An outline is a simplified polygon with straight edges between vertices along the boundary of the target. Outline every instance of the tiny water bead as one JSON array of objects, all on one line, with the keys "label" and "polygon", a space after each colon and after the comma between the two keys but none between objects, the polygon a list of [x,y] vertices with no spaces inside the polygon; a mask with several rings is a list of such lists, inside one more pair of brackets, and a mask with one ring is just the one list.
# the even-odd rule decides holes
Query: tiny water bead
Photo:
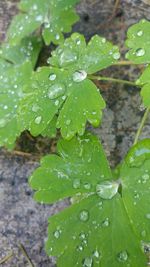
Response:
[{"label": "tiny water bead", "polygon": [[37,124],[40,124],[42,120],[42,118],[43,117],[40,116],[36,117],[34,122]]},{"label": "tiny water bead", "polygon": [[71,122],[71,120],[69,119],[67,120],[66,121],[66,125],[69,126]]},{"label": "tiny water bead", "polygon": [[136,56],[140,57],[145,55],[145,50],[142,48],[140,48],[136,50]]},{"label": "tiny water bead", "polygon": [[76,71],[73,75],[73,81],[76,82],[80,82],[86,79],[87,75],[87,73],[83,70],[78,70],[80,71]]},{"label": "tiny water bead", "polygon": [[83,265],[81,266],[86,267],[92,267],[93,265],[93,259],[90,257],[88,257],[83,260]]},{"label": "tiny water bead", "polygon": [[99,258],[101,254],[97,249],[93,252],[93,256],[97,258]]},{"label": "tiny water bead", "polygon": [[53,234],[56,239],[58,239],[60,237],[61,231],[60,230],[56,230]]},{"label": "tiny water bead", "polygon": [[56,74],[54,73],[49,75],[49,79],[50,81],[54,81],[56,78]]},{"label": "tiny water bead", "polygon": [[80,188],[80,180],[78,179],[74,179],[73,184],[73,188],[76,189]]},{"label": "tiny water bead", "polygon": [[128,259],[128,254],[126,250],[122,251],[117,254],[117,260],[120,262],[126,262]]},{"label": "tiny water bead", "polygon": [[78,250],[79,252],[83,251],[84,247],[83,249],[83,246],[79,245],[81,246],[77,246],[76,250],[77,248],[77,252]]},{"label": "tiny water bead", "polygon": [[143,32],[144,31],[140,30],[137,32],[137,36],[142,36],[143,34]]},{"label": "tiny water bead", "polygon": [[84,222],[88,221],[89,217],[89,212],[86,210],[82,210],[79,215],[80,220],[83,222]]},{"label": "tiny water bead", "polygon": [[116,58],[116,60],[120,58],[120,54],[121,53],[117,52],[112,55],[115,60]]},{"label": "tiny water bead", "polygon": [[102,223],[102,227],[108,227],[110,223],[108,218],[106,218]]}]

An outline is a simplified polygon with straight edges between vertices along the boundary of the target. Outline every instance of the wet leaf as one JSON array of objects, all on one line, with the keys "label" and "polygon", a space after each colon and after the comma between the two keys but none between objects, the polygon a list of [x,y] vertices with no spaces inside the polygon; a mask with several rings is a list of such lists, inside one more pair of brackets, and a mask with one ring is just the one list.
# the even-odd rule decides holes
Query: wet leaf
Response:
[{"label": "wet leaf", "polygon": [[142,19],[141,21],[135,24],[128,29],[127,36],[126,44],[127,46],[130,50],[127,52],[126,57],[128,59],[135,63],[139,64],[142,63],[150,63],[150,45],[149,47],[150,39],[150,23],[148,20]]},{"label": "wet leaf", "polygon": [[[76,133],[80,135],[84,134],[85,128],[87,122],[91,123],[96,128],[100,123],[102,115],[102,110],[105,106],[105,103],[94,83],[90,80],[88,75],[94,72],[114,63],[118,59],[119,55],[118,48],[97,35],[93,37],[87,46],[83,36],[76,33],[69,38],[52,53],[52,57],[49,60],[50,67],[43,67],[33,74],[29,88],[29,94],[27,93],[21,103],[21,106],[19,110],[19,120],[25,129],[30,130],[33,135],[41,134],[56,114],[58,117],[56,127],[61,129],[61,133],[64,138],[70,140]],[[40,108],[34,109],[34,104]],[[32,87],[32,93],[30,92]]]},{"label": "wet leaf", "polygon": [[0,146],[5,146],[9,148],[13,148],[16,138],[20,134],[23,129],[18,125],[17,118],[17,111],[19,103],[23,96],[23,88],[25,84],[27,85],[38,57],[40,50],[41,46],[41,42],[39,39],[31,38],[30,41],[27,37],[27,39],[22,40],[21,44],[16,46],[11,46],[8,44],[2,44],[0,51]]},{"label": "wet leaf", "polygon": [[[150,222],[150,203],[149,199],[150,181],[150,155],[146,149],[150,144],[150,139],[141,141],[130,150],[126,158],[117,171],[118,175],[114,180],[102,148],[97,138],[88,133],[83,137],[74,138],[70,141],[61,140],[58,144],[58,155],[53,155],[44,157],[41,162],[41,166],[33,174],[30,179],[30,185],[36,192],[34,196],[35,200],[42,203],[52,203],[68,197],[75,197],[76,201],[69,207],[49,219],[48,240],[46,243],[46,248],[48,255],[57,256],[57,266],[75,266],[92,267],[96,266],[109,267],[107,266],[118,267],[124,266],[137,267],[145,266],[148,261],[148,251],[150,240],[150,232],[149,228]],[[135,164],[130,164],[129,160],[132,156]]]},{"label": "wet leaf", "polygon": [[52,42],[58,44],[64,39],[63,34],[64,33],[71,31],[71,27],[79,18],[74,9],[75,3],[76,5],[80,0],[64,0],[66,1],[58,0],[43,0],[45,1],[37,0],[22,0],[19,4],[20,13],[16,16],[13,19],[8,31],[8,39],[11,44],[18,44],[21,40],[23,38],[29,35],[37,30],[42,26],[42,34],[45,42],[48,46]]}]

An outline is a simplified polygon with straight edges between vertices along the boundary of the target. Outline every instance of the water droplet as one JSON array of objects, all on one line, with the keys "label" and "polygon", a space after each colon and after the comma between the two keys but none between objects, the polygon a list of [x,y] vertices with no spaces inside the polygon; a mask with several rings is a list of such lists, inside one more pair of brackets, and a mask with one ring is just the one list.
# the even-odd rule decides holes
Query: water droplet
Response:
[{"label": "water droplet", "polygon": [[55,37],[57,41],[58,40],[60,39],[60,35],[58,34],[57,33]]},{"label": "water droplet", "polygon": [[49,80],[54,81],[56,78],[56,74],[52,73],[54,74],[50,74],[49,76]]},{"label": "water droplet", "polygon": [[86,210],[82,210],[79,215],[80,220],[84,222],[86,222],[89,218],[89,212]]},{"label": "water droplet", "polygon": [[106,38],[102,38],[101,41],[102,43],[106,43]]},{"label": "water droplet", "polygon": [[79,245],[81,246],[77,246],[77,251],[83,251],[83,246]]},{"label": "water droplet", "polygon": [[36,21],[41,22],[43,19],[42,15],[38,15],[36,18]]},{"label": "water droplet", "polygon": [[60,236],[61,232],[58,230],[56,230],[53,234],[56,239],[58,239]]},{"label": "water droplet", "polygon": [[113,53],[112,57],[117,60],[118,59],[120,58],[120,53],[118,52],[114,52],[116,53]]},{"label": "water droplet", "polygon": [[126,250],[122,251],[117,254],[117,257],[118,261],[122,262],[126,262],[128,259],[128,254]]},{"label": "water droplet", "polygon": [[76,189],[80,188],[80,180],[78,179],[74,179],[73,184],[73,188]]},{"label": "water droplet", "polygon": [[56,100],[55,102],[55,106],[58,106],[59,104],[59,100]]},{"label": "water droplet", "polygon": [[85,189],[89,190],[91,188],[91,184],[89,183],[85,183],[84,186]]},{"label": "water droplet", "polygon": [[150,177],[149,178],[149,174],[143,174],[142,177],[142,182],[143,184],[147,182],[148,181]]},{"label": "water droplet", "polygon": [[86,237],[85,233],[80,233],[79,236],[80,239],[85,239]]},{"label": "water droplet", "polygon": [[96,188],[97,193],[101,198],[106,199],[111,199],[116,195],[118,191],[119,183],[115,181],[104,181],[106,182],[97,185]]},{"label": "water droplet", "polygon": [[35,112],[36,112],[41,108],[36,104],[35,103],[32,107],[32,111]]},{"label": "water droplet", "polygon": [[146,213],[146,218],[149,219],[150,219],[150,213],[148,213],[147,215]]},{"label": "water droplet", "polygon": [[144,56],[145,52],[146,51],[142,48],[140,48],[136,50],[136,56],[141,57],[139,56]]},{"label": "water droplet", "polygon": [[4,105],[4,110],[7,110],[8,108],[8,106],[6,105]]},{"label": "water droplet", "polygon": [[69,118],[66,122],[66,125],[70,125],[71,121]]},{"label": "water droplet", "polygon": [[48,96],[50,99],[54,99],[64,94],[65,90],[65,87],[62,85],[59,84],[55,84],[51,86],[49,91],[48,92]]},{"label": "water droplet", "polygon": [[137,32],[137,36],[142,36],[143,35],[143,31],[141,30]]},{"label": "water droplet", "polygon": [[7,124],[7,120],[6,120],[2,118],[1,120],[0,118],[0,128],[2,128]]},{"label": "water droplet", "polygon": [[85,78],[86,80],[87,74],[84,70],[79,70],[81,71],[76,71],[73,75],[73,81],[76,82],[80,82],[84,80]]},{"label": "water droplet", "polygon": [[104,227],[108,227],[110,223],[109,224],[109,219],[107,217],[102,223],[103,228]]},{"label": "water droplet", "polygon": [[93,256],[97,258],[101,257],[100,256],[100,254],[98,250],[97,249],[93,252]]},{"label": "water droplet", "polygon": [[43,117],[40,116],[36,117],[34,122],[37,124],[40,124],[42,120],[42,118]]},{"label": "water droplet", "polygon": [[92,267],[93,263],[93,259],[90,257],[88,257],[83,260],[83,265],[81,266],[86,267]]},{"label": "water droplet", "polygon": [[46,29],[50,28],[50,23],[49,22],[45,22],[44,25],[44,26]]}]

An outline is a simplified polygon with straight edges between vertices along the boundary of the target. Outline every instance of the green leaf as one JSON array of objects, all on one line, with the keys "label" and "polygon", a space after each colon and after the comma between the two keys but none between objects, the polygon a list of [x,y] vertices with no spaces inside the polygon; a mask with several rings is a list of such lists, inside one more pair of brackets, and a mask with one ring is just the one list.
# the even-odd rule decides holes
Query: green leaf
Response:
[{"label": "green leaf", "polygon": [[[83,35],[81,35],[76,33],[71,35],[71,37],[65,40],[65,43],[60,46],[52,53],[52,57],[48,59],[52,67],[41,68],[33,74],[29,89],[21,103],[21,106],[19,112],[19,120],[24,129],[30,130],[33,135],[41,134],[56,114],[58,117],[56,127],[61,129],[61,133],[64,138],[70,140],[76,133],[80,135],[84,133],[87,121],[96,127],[99,125],[102,115],[102,110],[105,106],[105,103],[93,82],[88,79],[88,75],[105,67],[114,63],[119,57],[119,53],[118,48],[97,35],[92,38],[87,46]],[[33,109],[34,105],[38,105],[39,109]],[[37,123],[36,118],[41,118]]]},{"label": "green leaf", "polygon": [[142,86],[141,94],[143,101],[145,107],[150,107],[150,66],[148,66],[144,71],[140,77],[136,82],[136,84]]},{"label": "green leaf", "polygon": [[74,7],[80,0],[75,0],[71,1],[69,0],[65,0],[65,2],[61,0],[44,0],[44,2],[40,0],[22,0],[19,5],[20,13],[16,16],[13,19],[8,31],[8,39],[11,44],[17,44],[26,36],[34,32],[42,26],[42,32],[45,43],[48,45],[52,42],[58,45],[63,39],[63,33],[71,31],[71,27],[79,18],[75,12]]},{"label": "green leaf", "polygon": [[41,39],[39,38],[32,37],[30,38],[26,38],[22,40],[20,44],[15,46],[11,46],[11,45],[6,43],[2,44],[0,51],[0,58],[17,65],[17,64],[21,64],[25,62],[23,61],[30,60],[33,64],[33,68],[37,62],[38,56],[42,46]]},{"label": "green leaf", "polygon": [[150,22],[144,19],[141,20],[141,21],[136,24],[135,24],[128,29],[127,36],[126,44],[128,48],[130,48],[126,55],[126,58],[137,64],[146,63],[150,63]]},{"label": "green leaf", "polygon": [[16,66],[10,67],[3,72],[0,77],[0,146],[5,146],[8,148],[13,148],[16,137],[20,134],[22,129],[18,126],[17,119],[17,109],[19,102],[23,95],[23,88],[24,84],[26,84],[30,76],[32,71],[32,67],[31,62],[25,62],[24,64]]},{"label": "green leaf", "polygon": [[[46,244],[46,250],[48,254],[58,257],[57,263],[59,267],[68,266],[74,266],[93,267],[97,266],[106,267],[110,266],[115,267],[136,267],[146,266],[147,259],[150,247],[150,232],[149,228],[150,220],[150,203],[149,199],[150,177],[150,154],[147,150],[147,144],[150,148],[150,139],[141,141],[130,150],[125,160],[120,167],[118,173],[118,179],[113,180],[111,172],[102,148],[97,138],[87,133],[84,137],[74,138],[70,141],[61,140],[58,145],[58,155],[53,155],[44,157],[41,162],[41,166],[33,174],[30,179],[30,185],[36,192],[33,198],[42,203],[52,203],[68,197],[72,197],[76,198],[75,203],[58,214],[49,219],[48,240]],[[133,159],[131,163],[131,156]]]},{"label": "green leaf", "polygon": [[64,43],[59,46],[56,50],[52,52],[52,57],[48,59],[50,64],[57,67],[70,69],[74,71],[84,70],[86,73],[90,74],[94,73],[111,65],[115,63],[120,57],[120,55],[118,47],[113,45],[104,38],[101,37],[97,35],[93,36],[87,46],[85,41],[84,36],[77,33],[73,33],[70,38],[66,39]]}]

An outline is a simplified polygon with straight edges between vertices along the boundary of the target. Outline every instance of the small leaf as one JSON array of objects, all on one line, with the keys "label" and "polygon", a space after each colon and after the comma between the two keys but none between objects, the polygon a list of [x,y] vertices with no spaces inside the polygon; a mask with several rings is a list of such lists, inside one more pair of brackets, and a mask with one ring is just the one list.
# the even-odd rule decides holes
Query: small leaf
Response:
[{"label": "small leaf", "polygon": [[22,0],[19,4],[20,13],[14,17],[10,26],[8,30],[8,39],[11,44],[17,44],[25,37],[29,35],[34,32],[42,26],[42,32],[45,43],[48,45],[52,42],[58,45],[63,39],[63,33],[71,31],[71,26],[80,18],[76,14],[73,8],[80,0],[69,1],[71,0],[59,1],[61,0],[44,0],[44,3],[40,0]]},{"label": "small leaf", "polygon": [[135,63],[139,64],[144,63],[150,63],[150,45],[149,47],[150,39],[150,22],[144,19],[141,20],[141,21],[136,24],[135,24],[128,29],[127,36],[126,44],[128,48],[130,48],[131,49],[127,52],[126,57],[128,59]]},{"label": "small leaf", "polygon": [[[58,256],[57,266],[84,266],[119,267],[124,266],[137,267],[146,266],[146,261],[148,264],[148,255],[150,239],[150,232],[149,228],[150,218],[150,203],[149,199],[150,177],[150,155],[147,151],[147,145],[150,146],[150,139],[141,141],[130,150],[125,160],[117,171],[119,180],[113,180],[113,178],[102,148],[97,138],[87,133],[84,137],[74,138],[70,141],[61,140],[58,145],[58,155],[53,155],[44,157],[41,162],[41,166],[33,174],[30,179],[30,184],[32,188],[36,190],[34,198],[41,203],[51,203],[69,197],[76,197],[76,202],[72,205],[49,219],[48,240],[46,244],[46,250],[49,255]],[[134,160],[134,165],[128,162],[131,156]]]}]

